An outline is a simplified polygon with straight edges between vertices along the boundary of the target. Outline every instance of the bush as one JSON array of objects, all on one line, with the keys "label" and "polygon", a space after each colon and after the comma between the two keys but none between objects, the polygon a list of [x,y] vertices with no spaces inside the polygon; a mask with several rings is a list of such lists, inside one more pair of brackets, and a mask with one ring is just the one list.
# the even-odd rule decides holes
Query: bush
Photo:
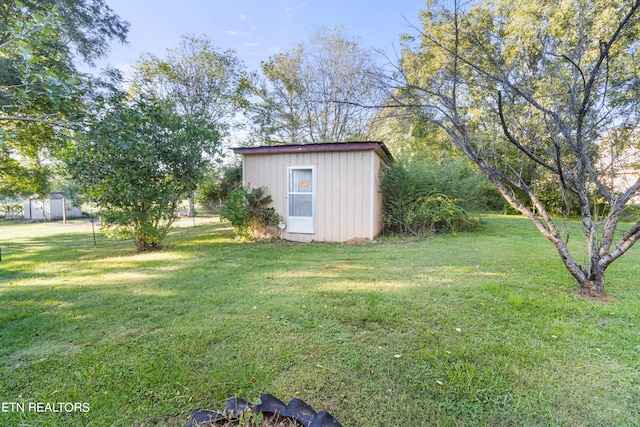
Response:
[{"label": "bush", "polygon": [[276,233],[278,223],[282,220],[273,207],[267,207],[272,201],[271,196],[266,194],[266,188],[263,187],[250,189],[244,187],[233,191],[228,194],[226,203],[221,210],[221,218],[226,219],[230,221],[238,238],[245,240],[264,237],[272,238]]},{"label": "bush", "polygon": [[197,201],[206,209],[212,212],[216,212],[221,202],[226,200],[230,192],[239,188],[242,186],[242,163],[225,166],[220,170],[213,174],[198,188],[197,195]]},{"label": "bush", "polygon": [[[449,175],[439,175],[422,163],[401,158],[386,168],[381,185],[381,189],[384,200],[384,212],[383,221],[388,231],[403,234],[414,234],[450,232],[455,233],[474,229],[479,223],[479,218],[470,215],[465,209],[455,202],[456,198],[470,198],[465,193],[469,191],[458,183]],[[457,195],[451,190],[456,187],[465,191],[459,191]],[[439,190],[446,190],[454,194],[448,194]]]}]

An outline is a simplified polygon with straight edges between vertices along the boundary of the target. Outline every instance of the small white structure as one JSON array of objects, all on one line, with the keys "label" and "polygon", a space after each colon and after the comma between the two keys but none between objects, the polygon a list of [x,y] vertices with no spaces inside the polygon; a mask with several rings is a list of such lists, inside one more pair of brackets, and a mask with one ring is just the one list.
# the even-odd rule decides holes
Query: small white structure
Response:
[{"label": "small white structure", "polygon": [[51,193],[48,198],[42,199],[25,199],[23,202],[23,215],[25,219],[38,220],[54,220],[74,218],[78,218],[82,216],[81,208],[73,205],[73,199],[68,198],[62,193]]}]

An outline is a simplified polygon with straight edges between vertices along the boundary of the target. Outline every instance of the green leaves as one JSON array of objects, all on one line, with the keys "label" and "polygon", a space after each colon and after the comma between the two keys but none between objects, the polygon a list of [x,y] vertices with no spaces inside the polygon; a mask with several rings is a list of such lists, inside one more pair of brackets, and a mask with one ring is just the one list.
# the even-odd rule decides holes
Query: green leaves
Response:
[{"label": "green leaves", "polygon": [[[426,233],[449,232],[453,233],[474,229],[479,223],[478,219],[470,215],[460,204],[468,203],[475,198],[476,203],[482,203],[481,188],[486,186],[486,182],[480,175],[471,173],[472,177],[465,178],[464,165],[458,161],[448,161],[448,166],[439,166],[404,158],[400,158],[387,167],[382,179],[381,190],[384,200],[384,213],[383,220],[388,230],[396,233],[416,235]],[[466,185],[455,186],[459,182],[465,182]]]},{"label": "green leaves", "polygon": [[206,155],[216,155],[220,138],[214,126],[205,121],[174,114],[158,103],[143,99],[137,99],[126,105],[113,105],[107,113],[94,121],[87,136],[73,144],[66,153],[68,168],[84,194],[101,208],[101,214],[105,220],[105,230],[114,238],[132,238],[139,250],[159,249],[173,222],[179,205],[194,190],[207,162]]},{"label": "green leaves", "polygon": [[150,55],[140,58],[135,67],[133,88],[134,92],[155,98],[169,105],[174,112],[188,116],[204,118],[214,123],[220,131],[228,127],[238,109],[239,101],[243,94],[242,81],[244,74],[242,63],[231,50],[221,50],[215,47],[209,39],[183,36],[180,45],[174,49],[168,49],[165,59]]},{"label": "green leaves", "polygon": [[[598,296],[604,293],[604,270],[640,239],[640,227],[632,226],[612,251],[612,243],[622,209],[640,189],[640,181],[636,176],[624,184],[619,178],[627,174],[630,158],[637,158],[635,147],[640,120],[640,69],[637,65],[640,3],[615,0],[578,1],[574,0],[494,0],[462,6],[456,1],[451,9],[430,7],[422,16],[424,28],[418,45],[407,45],[403,53],[402,74],[407,84],[399,91],[401,100],[423,118],[440,126],[463,152],[481,168],[510,206],[530,219],[542,234],[554,244],[567,269],[589,295]],[[582,218],[589,256],[585,267],[573,259],[549,208],[563,203],[569,209],[572,201]],[[545,198],[549,194],[556,194],[557,203]]]},{"label": "green leaves", "polygon": [[53,2],[25,0],[20,2],[3,2],[0,15],[0,146],[2,154],[12,158],[20,166],[0,169],[0,192],[6,195],[44,195],[48,191],[49,167],[42,166],[56,161],[55,157],[64,147],[72,129],[84,129],[80,122],[91,108],[87,103],[93,95],[88,93],[92,83],[89,77],[78,72],[74,60],[81,56],[91,61],[104,53],[108,41],[112,38],[125,39],[126,27],[111,11],[102,0],[64,0]]},{"label": "green leaves", "polygon": [[227,200],[221,211],[221,218],[229,220],[233,227],[237,238],[247,240],[265,235],[272,238],[275,234],[275,231],[269,229],[275,229],[281,219],[273,207],[268,207],[272,202],[271,196],[266,193],[267,189],[263,187],[257,188],[240,188],[229,193]]},{"label": "green leaves", "polygon": [[277,143],[310,143],[355,140],[361,138],[375,113],[373,109],[362,107],[366,105],[379,105],[382,98],[373,78],[378,72],[372,52],[358,45],[358,41],[347,39],[341,28],[332,30],[322,29],[307,43],[272,57],[262,64],[262,76],[255,75],[250,85],[255,101],[251,108],[252,117],[258,128],[256,138]]}]

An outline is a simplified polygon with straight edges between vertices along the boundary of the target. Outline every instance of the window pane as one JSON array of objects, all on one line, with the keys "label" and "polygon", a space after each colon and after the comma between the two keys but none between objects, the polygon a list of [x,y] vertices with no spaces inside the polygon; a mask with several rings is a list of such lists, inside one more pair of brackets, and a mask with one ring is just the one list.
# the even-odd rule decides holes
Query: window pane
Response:
[{"label": "window pane", "polygon": [[289,182],[289,192],[293,192],[297,193],[302,192],[306,192],[310,193],[314,191],[313,190],[312,169],[292,169],[291,174]]},{"label": "window pane", "polygon": [[299,217],[313,217],[313,211],[312,194],[290,194],[289,199],[289,215]]}]

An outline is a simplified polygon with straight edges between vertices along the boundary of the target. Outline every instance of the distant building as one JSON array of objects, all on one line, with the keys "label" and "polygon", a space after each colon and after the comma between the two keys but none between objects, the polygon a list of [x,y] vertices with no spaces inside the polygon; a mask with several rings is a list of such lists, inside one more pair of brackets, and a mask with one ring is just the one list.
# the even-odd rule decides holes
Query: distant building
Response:
[{"label": "distant building", "polygon": [[57,220],[65,218],[77,218],[82,216],[82,212],[80,207],[74,206],[73,199],[67,197],[62,193],[53,193],[44,199],[23,199],[23,215],[25,219],[40,220]]}]

